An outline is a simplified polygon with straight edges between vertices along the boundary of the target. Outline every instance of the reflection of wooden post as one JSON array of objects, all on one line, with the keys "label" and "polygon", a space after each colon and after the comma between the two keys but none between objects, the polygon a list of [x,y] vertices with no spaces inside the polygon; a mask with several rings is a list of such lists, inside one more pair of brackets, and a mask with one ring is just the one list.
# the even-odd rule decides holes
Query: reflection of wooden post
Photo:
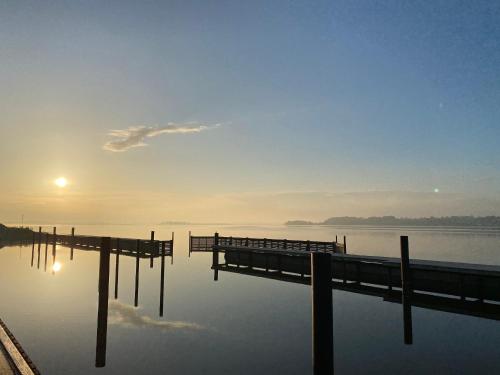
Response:
[{"label": "reflection of wooden post", "polygon": [[140,258],[139,254],[140,250],[140,240],[137,240],[136,247],[136,256],[135,275],[135,287],[134,302],[134,306],[137,307],[138,305],[138,299],[139,279],[139,264]]},{"label": "reflection of wooden post", "polygon": [[114,294],[114,298],[117,299],[118,297],[118,291],[119,271],[119,259],[121,250],[120,247],[120,240],[121,239],[117,238],[116,258],[115,271],[115,277]]},{"label": "reflection of wooden post", "polygon": [[332,275],[332,262],[330,253],[313,252],[311,255],[311,272],[313,327],[313,363],[314,375],[333,373],[333,327],[332,304],[332,291],[331,287]]},{"label": "reflection of wooden post", "polygon": [[154,264],[154,245],[155,231],[151,231],[150,244],[150,252],[151,250],[150,259],[150,268],[153,268]]},{"label": "reflection of wooden post", "polygon": [[48,245],[46,243],[45,249],[44,264],[44,272],[46,272],[47,266],[48,249]]},{"label": "reflection of wooden post", "polygon": [[401,246],[401,274],[402,296],[403,311],[404,325],[404,341],[406,345],[411,345],[413,340],[412,337],[412,324],[411,301],[412,286],[411,285],[411,273],[409,261],[409,253],[408,236],[401,236],[400,240]]},{"label": "reflection of wooden post", "polygon": [[72,227],[71,232],[71,243],[70,256],[70,260],[73,260],[74,249],[75,241],[75,229],[76,228]]},{"label": "reflection of wooden post", "polygon": [[163,317],[164,305],[164,287],[165,267],[165,251],[166,245],[165,241],[162,242],[161,253],[161,267],[160,288],[160,307],[159,311],[160,317]]},{"label": "reflection of wooden post", "polygon": [[32,246],[31,263],[31,267],[33,267],[34,259],[34,254],[35,244],[36,236],[34,231],[33,234],[33,242]]},{"label": "reflection of wooden post", "polygon": [[212,266],[214,270],[214,281],[218,281],[218,275],[219,257],[219,251],[215,248],[214,247],[212,254],[213,255],[212,260]]},{"label": "reflection of wooden post", "polygon": [[110,258],[110,244],[111,240],[108,236],[101,239],[100,253],[99,274],[99,286],[98,309],[97,328],[96,351],[95,367],[104,367],[106,362],[106,350],[107,334],[108,312],[109,282]]}]

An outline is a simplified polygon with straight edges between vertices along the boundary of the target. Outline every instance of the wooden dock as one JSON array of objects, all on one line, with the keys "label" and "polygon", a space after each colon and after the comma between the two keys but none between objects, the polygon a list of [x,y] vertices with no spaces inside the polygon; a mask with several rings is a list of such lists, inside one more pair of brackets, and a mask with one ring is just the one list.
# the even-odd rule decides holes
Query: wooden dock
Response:
[{"label": "wooden dock", "polygon": [[9,330],[3,321],[0,318],[0,374],[5,375],[39,375],[40,373],[34,364],[14,336]]},{"label": "wooden dock", "polygon": [[[474,264],[419,260],[410,260],[410,273],[412,290],[415,291],[453,296],[462,299],[486,300],[500,302],[500,267]],[[332,254],[333,279],[351,283],[374,285],[390,290],[402,287],[401,260],[396,258],[340,254]],[[279,274],[297,275],[301,277],[310,277],[310,262],[309,255],[299,251],[270,251],[266,249],[257,250],[224,246],[220,246],[214,249],[225,253],[225,262],[227,266],[245,267],[249,269],[258,269]]]},{"label": "wooden dock", "polygon": [[[161,249],[164,249],[166,256],[173,256],[174,242],[174,233],[170,240],[158,240],[154,239],[154,232],[151,232],[150,239],[119,238],[111,237],[111,254],[119,253],[123,256],[146,258],[156,258],[161,256]],[[76,235],[73,228],[71,234],[58,234],[55,226],[52,232],[42,232],[41,228],[36,232],[32,231],[32,244],[48,244],[50,245],[57,244],[66,246],[72,249],[89,250],[99,251],[102,237],[98,236],[82,235]]]},{"label": "wooden dock", "polygon": [[251,249],[256,251],[264,249],[269,250],[281,250],[307,252],[316,251],[338,253],[346,253],[346,244],[335,241],[328,242],[279,239],[240,237],[226,237],[216,234],[213,236],[192,236],[190,231],[189,236],[189,252],[211,252],[217,240],[218,246],[225,247]]}]

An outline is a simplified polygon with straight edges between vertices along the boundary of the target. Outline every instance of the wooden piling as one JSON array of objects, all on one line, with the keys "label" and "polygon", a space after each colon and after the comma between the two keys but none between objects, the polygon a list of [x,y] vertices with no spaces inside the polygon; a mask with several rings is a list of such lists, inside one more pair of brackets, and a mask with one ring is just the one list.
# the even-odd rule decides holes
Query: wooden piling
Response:
[{"label": "wooden piling", "polygon": [[311,275],[312,297],[313,351],[313,370],[314,375],[333,374],[333,326],[332,291],[331,287],[332,277],[332,266],[331,253],[312,252],[311,255]]},{"label": "wooden piling", "polygon": [[347,246],[346,241],[346,237],[344,234],[343,238],[344,244],[344,254],[347,254]]},{"label": "wooden piling", "polygon": [[212,254],[213,255],[212,260],[212,267],[214,270],[214,281],[218,281],[218,275],[219,257],[219,252],[217,248],[214,248]]},{"label": "wooden piling", "polygon": [[35,232],[33,232],[33,242],[32,246],[31,261],[31,267],[33,267],[34,259],[35,240],[36,238]]},{"label": "wooden piling", "polygon": [[140,250],[140,240],[137,240],[136,245],[136,254],[135,275],[135,281],[134,302],[134,306],[137,307],[138,305],[138,301],[139,281],[139,272],[140,258],[139,254]]},{"label": "wooden piling", "polygon": [[410,345],[412,344],[412,323],[411,300],[412,289],[411,282],[411,272],[409,260],[409,251],[408,236],[400,236],[401,254],[401,274],[402,296],[403,313],[404,327],[404,340],[405,344]]},{"label": "wooden piling", "polygon": [[151,231],[150,242],[150,253],[151,251],[150,258],[150,268],[153,268],[154,264],[154,248],[155,244],[154,241],[155,235],[155,231]]},{"label": "wooden piling", "polygon": [[119,272],[119,262],[121,249],[120,248],[120,239],[118,238],[117,237],[116,252],[115,261],[116,259],[115,266],[115,271],[114,290],[114,298],[117,299],[118,297],[118,292]]},{"label": "wooden piling", "polygon": [[110,258],[111,242],[110,237],[102,237],[101,240],[100,250],[99,275],[99,279],[98,283],[99,287],[98,308],[97,327],[96,354],[95,367],[104,367],[106,362],[106,351],[107,335],[108,313],[109,283]]}]

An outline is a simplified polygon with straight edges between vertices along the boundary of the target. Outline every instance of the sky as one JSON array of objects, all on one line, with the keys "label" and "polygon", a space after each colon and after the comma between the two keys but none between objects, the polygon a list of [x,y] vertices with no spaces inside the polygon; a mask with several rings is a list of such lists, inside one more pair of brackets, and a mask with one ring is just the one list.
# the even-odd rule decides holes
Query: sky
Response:
[{"label": "sky", "polygon": [[[500,215],[500,3],[496,1],[153,1],[5,1],[0,2],[0,222],[18,222],[23,214],[26,222],[75,223],[153,223],[168,221],[244,223],[279,223],[292,219],[321,220],[333,216],[395,215],[400,216]],[[63,176],[69,183],[62,189],[53,182]]]}]

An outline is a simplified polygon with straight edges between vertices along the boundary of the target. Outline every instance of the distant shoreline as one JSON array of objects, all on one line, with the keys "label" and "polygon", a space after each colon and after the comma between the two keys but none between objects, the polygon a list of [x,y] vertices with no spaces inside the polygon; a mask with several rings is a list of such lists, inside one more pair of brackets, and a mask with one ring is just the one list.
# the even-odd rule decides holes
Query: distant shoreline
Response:
[{"label": "distant shoreline", "polygon": [[392,216],[386,216],[382,217],[371,217],[367,218],[351,217],[333,217],[321,222],[316,222],[301,220],[286,221],[285,225],[290,226],[353,226],[376,227],[420,227],[469,228],[500,229],[500,217],[496,216],[477,217],[469,216],[436,217],[414,218],[399,218]]}]

